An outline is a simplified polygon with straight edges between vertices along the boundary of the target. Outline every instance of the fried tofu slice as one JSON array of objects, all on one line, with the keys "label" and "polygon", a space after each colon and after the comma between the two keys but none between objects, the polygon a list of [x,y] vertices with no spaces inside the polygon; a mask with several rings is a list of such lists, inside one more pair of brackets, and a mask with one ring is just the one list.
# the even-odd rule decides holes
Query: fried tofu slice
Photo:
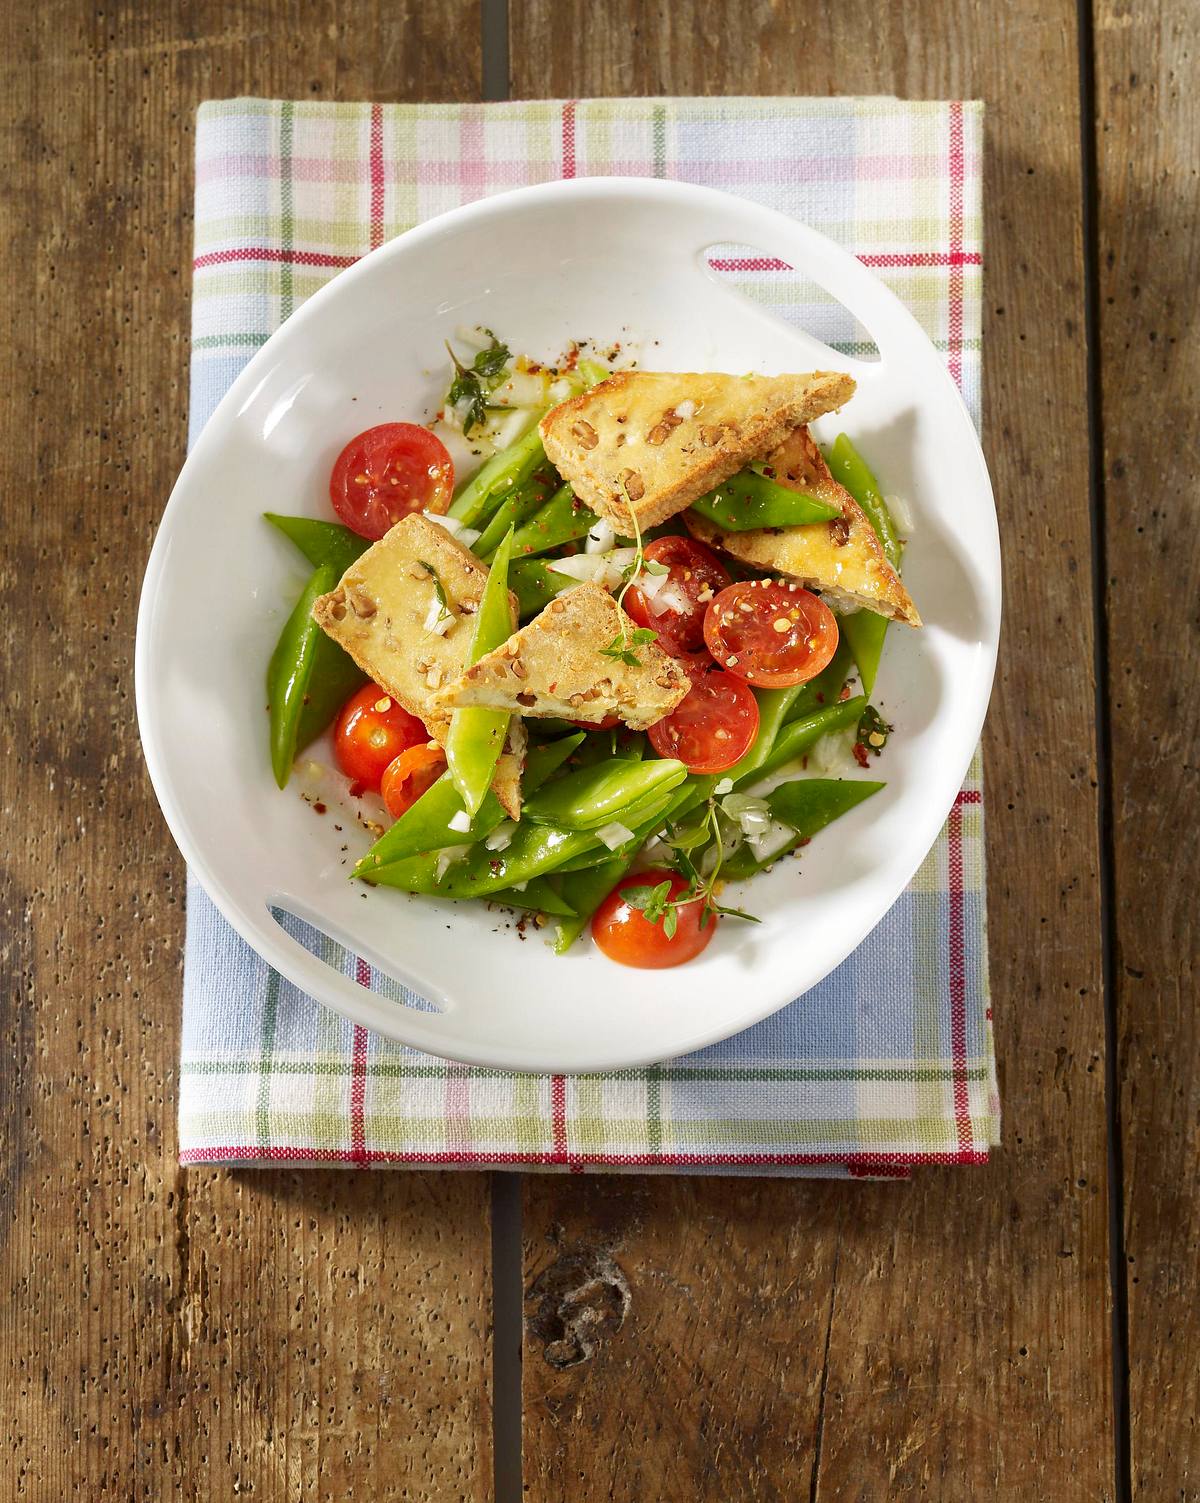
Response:
[{"label": "fried tofu slice", "polygon": [[884,552],[874,529],[857,503],[834,478],[807,427],[797,427],[770,456],[767,463],[779,484],[807,493],[841,508],[841,518],[797,527],[738,532],[728,531],[689,512],[685,522],[692,535],[753,568],[783,575],[821,593],[832,606],[864,608],[914,627],[922,626],[918,610]]},{"label": "fried tofu slice", "polygon": [[826,372],[775,376],[637,372],[622,372],[553,408],[539,423],[546,453],[579,498],[622,535],[633,535],[633,516],[643,530],[668,520],[755,459],[775,448],[793,428],[840,407],[852,396],[856,384],[849,375]]},{"label": "fried tofu slice", "polygon": [[[489,570],[443,527],[419,514],[410,514],[395,525],[347,570],[335,589],[314,602],[312,617],[385,692],[426,725],[432,738],[443,746],[449,727],[449,712],[437,703],[438,692],[463,672],[474,627],[474,618]],[[519,819],[526,736],[520,722],[514,720],[492,784],[501,805],[513,819]],[[442,633],[433,629],[440,616],[439,583],[454,619]],[[513,626],[517,621],[516,597],[511,597]]]},{"label": "fried tofu slice", "polygon": [[[603,587],[589,581],[559,596],[502,647],[480,659],[438,697],[446,708],[475,705],[533,717],[560,717],[596,725],[614,714],[632,729],[646,729],[671,711],[686,696],[691,684],[683,670],[653,642],[633,644],[634,624]],[[606,652],[623,633],[636,662],[629,662]]]}]

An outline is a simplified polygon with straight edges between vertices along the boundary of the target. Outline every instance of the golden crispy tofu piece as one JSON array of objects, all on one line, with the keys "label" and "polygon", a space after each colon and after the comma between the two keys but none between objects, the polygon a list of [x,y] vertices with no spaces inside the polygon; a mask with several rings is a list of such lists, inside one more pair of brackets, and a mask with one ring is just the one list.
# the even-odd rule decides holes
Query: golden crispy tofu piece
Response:
[{"label": "golden crispy tofu piece", "polygon": [[546,453],[581,500],[623,535],[632,535],[632,515],[643,529],[662,523],[781,442],[790,430],[840,406],[852,396],[856,383],[846,374],[820,372],[769,377],[623,371],[552,409],[539,423]]},{"label": "golden crispy tofu piece", "polygon": [[841,519],[795,527],[741,532],[728,531],[689,512],[685,522],[694,536],[754,568],[786,576],[822,594],[830,604],[864,608],[917,628],[922,624],[919,613],[900,578],[886,558],[874,528],[850,494],[835,480],[807,427],[797,427],[770,456],[767,463],[779,484],[810,494],[841,508]]},{"label": "golden crispy tofu piece", "polygon": [[[440,525],[413,513],[396,524],[346,571],[336,588],[313,603],[313,618],[377,684],[426,725],[433,740],[444,745],[450,714],[437,703],[438,692],[462,673],[474,628],[474,618],[488,573],[487,567]],[[514,720],[493,784],[498,800],[513,819],[519,818],[521,803],[520,783],[526,740],[523,727]],[[443,633],[432,629],[440,613],[439,583],[454,619]],[[513,626],[517,621],[516,599],[510,596]]]},{"label": "golden crispy tofu piece", "polygon": [[[635,626],[603,587],[589,581],[562,594],[500,648],[480,659],[438,697],[446,708],[471,705],[510,710],[515,714],[536,717],[559,717],[596,724],[613,714],[633,729],[645,729],[670,712],[688,692],[691,682],[679,666],[653,642],[631,645]],[[637,664],[604,653],[624,631]]]}]

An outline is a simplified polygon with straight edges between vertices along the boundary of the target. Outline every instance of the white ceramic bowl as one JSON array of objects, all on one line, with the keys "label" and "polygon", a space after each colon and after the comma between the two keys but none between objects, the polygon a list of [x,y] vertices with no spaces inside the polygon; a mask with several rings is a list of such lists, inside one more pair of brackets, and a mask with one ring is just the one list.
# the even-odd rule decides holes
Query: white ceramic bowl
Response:
[{"label": "white ceramic bowl", "polygon": [[[907,311],[867,269],[819,234],[767,209],[702,187],[631,179],[580,179],[507,193],[447,214],[398,237],[334,279],[275,333],[239,377],[200,436],[169,501],[144,580],[136,654],[138,712],[149,770],[169,827],[192,870],[229,921],[269,963],[328,1007],[401,1042],[461,1061],[542,1071],[604,1069],[665,1059],[744,1029],[812,987],[858,945],[896,900],[936,838],[967,770],[989,699],[999,631],[1000,565],[996,519],[984,460],[969,417],[938,355]],[[888,788],[745,891],[761,925],[726,922],[700,960],[663,973],[615,967],[585,940],[559,959],[533,930],[523,943],[486,906],[428,900],[348,882],[338,846],[366,847],[365,834],[340,835],[293,791],[274,788],[268,758],[263,674],[272,646],[307,570],[291,546],[260,519],[264,509],[328,517],[327,474],[346,439],[374,422],[418,416],[436,404],[445,368],[444,340],[461,324],[494,327],[518,349],[551,356],[571,337],[638,340],[648,368],[777,372],[848,368],[859,382],[856,398],[817,434],[852,433],[892,491],[910,498],[916,522],[904,577],[926,620],[924,631],[891,630],[876,692],[898,731],[879,767]],[[841,356],[747,301],[707,267],[707,246],[748,244],[799,269],[845,305],[872,335],[882,358],[865,362]],[[273,908],[305,918],[435,1005],[416,1009],[367,990],[311,954],[279,926]]]}]

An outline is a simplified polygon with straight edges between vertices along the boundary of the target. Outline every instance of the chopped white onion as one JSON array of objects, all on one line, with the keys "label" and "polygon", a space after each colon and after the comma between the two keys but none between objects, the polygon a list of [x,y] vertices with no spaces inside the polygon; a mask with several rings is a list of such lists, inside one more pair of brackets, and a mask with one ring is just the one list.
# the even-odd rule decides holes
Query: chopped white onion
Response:
[{"label": "chopped white onion", "polygon": [[547,394],[550,400],[556,404],[561,402],[573,395],[576,388],[571,381],[565,378],[559,378],[550,385]]},{"label": "chopped white onion", "polygon": [[462,530],[462,525],[458,518],[449,515],[427,511],[423,513],[426,519],[442,527],[452,535],[457,536]]},{"label": "chopped white onion", "polygon": [[528,880],[511,884],[512,890],[523,893],[526,889],[528,884]]},{"label": "chopped white onion", "polygon": [[506,411],[492,414],[487,426],[489,435],[498,449],[504,449],[515,443],[530,427],[534,412],[528,407],[514,407]]},{"label": "chopped white onion", "polygon": [[731,793],[734,787],[733,780],[727,777],[719,779],[714,789],[714,794],[719,797]]},{"label": "chopped white onion", "polygon": [[479,539],[482,535],[481,531],[477,529],[464,526],[460,526],[456,535],[459,541],[465,546],[469,548],[473,546]]},{"label": "chopped white onion", "polygon": [[445,608],[435,594],[431,602],[423,623],[424,630],[443,637],[454,623],[455,619],[454,614]]},{"label": "chopped white onion", "polygon": [[838,770],[852,761],[852,748],[856,734],[853,727],[843,731],[827,733],[815,743],[808,755],[807,770],[811,773],[819,774]]},{"label": "chopped white onion", "polygon": [[747,838],[751,840],[768,829],[772,822],[769,806],[764,799],[745,794],[730,793],[724,797],[721,807],[724,813],[737,823]]},{"label": "chopped white onion", "polygon": [[540,374],[514,370],[496,390],[493,398],[511,407],[536,407],[540,408],[544,405],[546,384],[545,378]]},{"label": "chopped white onion", "polygon": [[758,861],[766,861],[779,854],[790,844],[795,841],[796,831],[791,827],[771,819],[764,830],[747,836],[747,842]]},{"label": "chopped white onion", "polygon": [[677,585],[669,583],[665,588],[661,588],[651,599],[650,606],[652,614],[659,616],[673,611],[686,616],[690,609],[690,603],[685,595]]},{"label": "chopped white onion", "polygon": [[609,564],[606,556],[591,554],[580,554],[553,560],[551,566],[556,573],[560,573],[581,582],[597,580],[608,572]]},{"label": "chopped white onion", "polygon": [[629,548],[615,550],[609,553],[587,552],[552,561],[551,566],[555,571],[582,582],[595,582],[608,589],[617,589],[624,581],[624,573],[636,556],[636,549]]},{"label": "chopped white onion", "polygon": [[635,578],[634,583],[647,599],[651,600],[655,599],[669,579],[669,574],[651,574],[643,571]]},{"label": "chopped white onion", "polygon": [[467,845],[459,845],[440,849],[436,853],[434,876],[435,882],[439,882],[451,864],[466,859],[471,847]]},{"label": "chopped white onion", "polygon": [[504,821],[484,840],[485,848],[491,851],[500,851],[506,849],[511,842],[517,829],[516,823],[512,821]]},{"label": "chopped white onion", "polygon": [[884,500],[901,535],[906,538],[911,537],[914,527],[914,519],[910,504],[906,498],[893,494],[886,494]]},{"label": "chopped white onion", "polygon": [[614,547],[616,535],[612,527],[601,518],[588,533],[584,551],[590,554],[610,552]]},{"label": "chopped white onion", "polygon": [[675,405],[675,413],[678,417],[685,420],[694,417],[696,410],[696,404],[694,400],[690,399],[686,400]]},{"label": "chopped white onion", "polygon": [[448,822],[448,828],[458,833],[467,833],[471,826],[471,819],[465,810],[460,810],[453,815]]},{"label": "chopped white onion", "polygon": [[597,838],[609,849],[614,851],[634,838],[634,832],[619,822],[613,822],[602,827],[596,831]]},{"label": "chopped white onion", "polygon": [[464,395],[454,403],[447,406],[444,410],[447,421],[453,420],[455,426],[462,430],[471,412],[472,405],[472,398],[468,395]]}]

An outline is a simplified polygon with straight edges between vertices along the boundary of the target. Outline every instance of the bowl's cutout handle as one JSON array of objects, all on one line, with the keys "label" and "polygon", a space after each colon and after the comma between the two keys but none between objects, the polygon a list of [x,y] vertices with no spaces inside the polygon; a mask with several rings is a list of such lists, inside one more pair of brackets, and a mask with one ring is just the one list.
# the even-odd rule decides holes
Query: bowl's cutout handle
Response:
[{"label": "bowl's cutout handle", "polygon": [[[733,247],[751,249],[753,264],[745,270],[777,268],[795,273],[817,285],[850,313],[875,346],[881,366],[891,361],[914,363],[914,349],[921,352],[916,358],[922,364],[932,355],[921,327],[892,291],[853,255],[822,234],[777,212],[749,209],[745,213],[730,211],[726,225],[720,225],[724,212],[709,219],[703,241],[695,246],[693,256],[708,277],[734,296],[747,300],[727,280],[724,267],[712,268],[712,256]],[[834,361],[845,361],[848,357],[830,349]],[[762,225],[759,215],[769,215],[769,227]],[[872,365],[869,355],[861,364]],[[768,311],[755,302],[761,313]],[[824,343],[806,334],[815,343]]]},{"label": "bowl's cutout handle", "polygon": [[[289,969],[296,984],[319,998],[332,987],[342,998],[351,997],[359,1004],[365,991],[433,1018],[452,1009],[446,998],[428,998],[411,988],[380,953],[344,931],[326,915],[319,914],[290,895],[275,894],[266,907],[293,959]],[[297,979],[297,970],[302,973],[304,980]]]}]

